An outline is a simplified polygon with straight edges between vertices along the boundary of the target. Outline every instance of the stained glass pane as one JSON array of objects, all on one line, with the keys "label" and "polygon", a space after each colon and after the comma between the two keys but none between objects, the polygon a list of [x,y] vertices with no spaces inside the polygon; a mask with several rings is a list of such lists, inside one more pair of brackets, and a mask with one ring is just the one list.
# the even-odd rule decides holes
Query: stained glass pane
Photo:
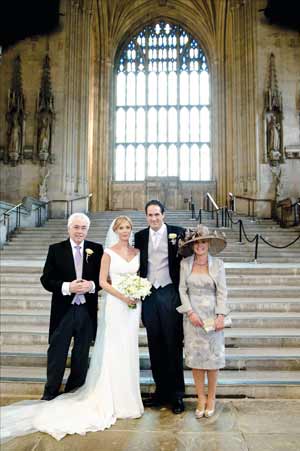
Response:
[{"label": "stained glass pane", "polygon": [[121,108],[117,110],[116,127],[116,141],[119,142],[125,142],[125,130],[126,122],[125,118],[126,118],[125,114],[125,110],[122,108]]},{"label": "stained glass pane", "polygon": [[145,149],[143,145],[138,145],[136,151],[136,180],[137,180],[141,181],[145,179]]},{"label": "stained glass pane", "polygon": [[187,108],[182,108],[180,112],[180,139],[182,142],[186,142],[189,141],[189,112]]},{"label": "stained glass pane", "polygon": [[145,109],[143,108],[139,108],[137,111],[137,123],[138,125],[136,129],[136,141],[139,142],[145,142],[146,131],[145,122]]},{"label": "stained glass pane", "polygon": [[125,150],[124,146],[120,145],[116,147],[116,156],[115,175],[115,179],[119,181],[121,181],[125,180]]},{"label": "stained glass pane", "polygon": [[209,146],[205,144],[201,148],[201,180],[211,180],[211,155]]},{"label": "stained glass pane", "polygon": [[117,76],[117,104],[118,106],[122,106],[125,105],[125,94],[126,78],[124,73],[122,72],[120,72]]},{"label": "stained glass pane", "polygon": [[159,146],[158,155],[158,176],[162,176],[163,177],[167,176],[167,149],[165,145],[161,145]]},{"label": "stained glass pane", "polygon": [[135,103],[135,84],[136,78],[134,74],[133,73],[129,73],[127,77],[127,105],[134,105]]},{"label": "stained glass pane", "polygon": [[135,140],[135,111],[133,108],[129,108],[127,111],[126,131],[126,142],[134,142]]},{"label": "stained glass pane", "polygon": [[191,148],[191,180],[199,180],[200,178],[200,154],[198,145],[193,144]]},{"label": "stained glass pane", "polygon": [[137,105],[145,105],[145,101],[146,85],[146,78],[144,73],[140,72],[137,76]]},{"label": "stained glass pane", "polygon": [[200,140],[203,142],[209,142],[210,129],[209,118],[209,111],[207,107],[203,107],[200,112]]},{"label": "stained glass pane", "polygon": [[135,149],[133,145],[128,145],[126,151],[126,175],[125,179],[128,180],[135,180]]},{"label": "stained glass pane", "polygon": [[168,176],[177,176],[178,174],[178,155],[177,148],[175,145],[171,145],[168,149]]},{"label": "stained glass pane", "polygon": [[167,140],[167,112],[166,108],[160,108],[159,113],[158,123],[159,131],[158,135],[158,140],[162,142],[166,142]]},{"label": "stained glass pane", "polygon": [[148,112],[148,142],[156,142],[157,140],[157,110],[154,108],[150,108],[150,109]]},{"label": "stained glass pane", "polygon": [[182,145],[180,149],[180,179],[183,180],[189,180],[189,170],[190,166],[189,155],[189,149],[187,145]]},{"label": "stained glass pane", "polygon": [[148,175],[151,176],[157,176],[157,150],[156,146],[152,145],[149,146],[148,155]]},{"label": "stained glass pane", "polygon": [[176,142],[177,140],[178,129],[177,118],[177,112],[175,108],[170,108],[170,109],[168,113],[168,141],[171,142]]}]

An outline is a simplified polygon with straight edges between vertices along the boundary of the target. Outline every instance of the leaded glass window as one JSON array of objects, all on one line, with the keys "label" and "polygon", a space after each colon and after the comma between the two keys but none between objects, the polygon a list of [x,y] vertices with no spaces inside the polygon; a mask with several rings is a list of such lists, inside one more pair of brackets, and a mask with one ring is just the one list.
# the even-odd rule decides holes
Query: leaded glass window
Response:
[{"label": "leaded glass window", "polygon": [[118,181],[142,181],[148,176],[179,176],[181,180],[211,180],[211,148],[210,141],[211,131],[210,79],[206,57],[198,42],[180,26],[161,21],[152,26],[148,26],[132,37],[127,45],[122,49],[116,65],[116,105],[114,171],[114,179]]}]

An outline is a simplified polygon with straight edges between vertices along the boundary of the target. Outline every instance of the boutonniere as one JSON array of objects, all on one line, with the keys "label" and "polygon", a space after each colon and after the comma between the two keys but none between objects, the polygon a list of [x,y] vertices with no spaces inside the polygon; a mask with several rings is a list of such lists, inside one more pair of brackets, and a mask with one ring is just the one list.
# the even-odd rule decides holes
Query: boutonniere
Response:
[{"label": "boutonniere", "polygon": [[175,233],[170,233],[168,234],[168,238],[169,238],[171,243],[173,244],[171,245],[175,245],[176,243],[177,234]]},{"label": "boutonniere", "polygon": [[86,262],[88,262],[88,260],[89,256],[93,255],[94,251],[92,249],[88,248],[85,249],[86,257]]}]

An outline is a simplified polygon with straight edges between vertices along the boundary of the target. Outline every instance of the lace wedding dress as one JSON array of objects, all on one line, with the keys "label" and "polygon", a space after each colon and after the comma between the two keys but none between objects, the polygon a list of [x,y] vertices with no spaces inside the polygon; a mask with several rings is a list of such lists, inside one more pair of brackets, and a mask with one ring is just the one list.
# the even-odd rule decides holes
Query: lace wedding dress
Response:
[{"label": "lace wedding dress", "polygon": [[[139,302],[136,309],[128,308],[127,304],[111,295],[106,294],[100,309],[97,335],[90,366],[85,384],[75,392],[61,395],[51,401],[26,401],[1,408],[1,438],[3,442],[15,437],[39,431],[45,432],[60,440],[67,434],[84,434],[90,431],[100,431],[110,427],[118,418],[139,418],[143,413],[143,406],[140,393],[139,378],[138,332],[141,306]],[[139,266],[139,253],[129,263],[111,249],[104,249],[111,259],[110,270],[110,276],[113,286],[117,285],[119,279],[122,274],[137,273]]]}]

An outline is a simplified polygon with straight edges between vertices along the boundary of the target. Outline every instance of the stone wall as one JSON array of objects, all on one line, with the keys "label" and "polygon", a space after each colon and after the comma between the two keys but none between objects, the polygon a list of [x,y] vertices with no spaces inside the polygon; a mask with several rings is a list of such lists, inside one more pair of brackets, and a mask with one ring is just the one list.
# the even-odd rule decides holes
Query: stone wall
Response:
[{"label": "stone wall", "polygon": [[[257,110],[256,114],[257,118],[257,122],[259,158],[258,176],[259,180],[258,194],[263,197],[269,197],[275,200],[275,183],[269,164],[264,164],[263,160],[265,141],[265,134],[263,117],[264,103],[264,91],[266,87],[270,54],[274,53],[275,59],[278,87],[282,94],[283,112],[283,147],[299,144],[300,148],[300,33],[295,31],[287,30],[275,25],[269,25],[266,21],[263,15],[259,10],[265,7],[266,3],[264,0],[257,0],[257,18],[256,22],[257,34]],[[300,196],[300,158],[296,159],[286,159],[281,166],[280,199],[288,197],[296,198]]]}]

